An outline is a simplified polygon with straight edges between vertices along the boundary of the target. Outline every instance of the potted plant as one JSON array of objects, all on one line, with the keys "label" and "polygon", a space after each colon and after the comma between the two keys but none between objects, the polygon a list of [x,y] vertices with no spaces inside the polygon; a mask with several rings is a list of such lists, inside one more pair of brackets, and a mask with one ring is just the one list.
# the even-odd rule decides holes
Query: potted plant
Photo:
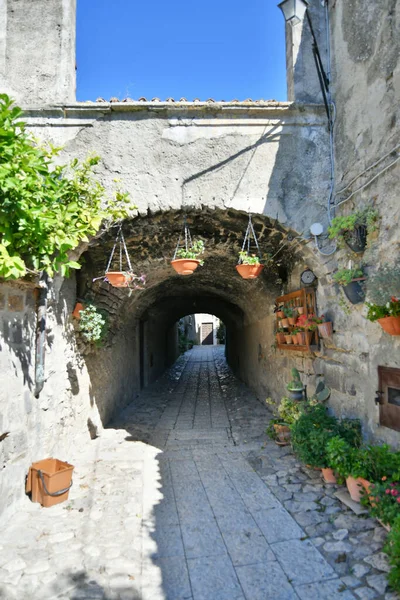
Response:
[{"label": "potted plant", "polygon": [[383,330],[390,335],[400,335],[400,266],[383,265],[368,281],[367,286],[367,296],[369,300],[366,304],[368,308],[367,319],[373,322],[376,321],[380,324]]},{"label": "potted plant", "polygon": [[278,319],[280,319],[284,318],[283,305],[276,305],[274,308],[274,312],[276,315]]},{"label": "potted plant", "polygon": [[293,342],[292,335],[290,333],[286,332],[285,333],[284,335],[286,344],[292,344]]},{"label": "potted plant", "polygon": [[80,312],[84,310],[85,306],[82,302],[78,301],[79,302],[76,302],[74,309],[72,313],[72,317],[78,320],[80,319]]},{"label": "potted plant", "polygon": [[142,289],[146,279],[146,275],[137,275],[131,271],[107,271],[103,277],[95,279],[103,279],[107,282],[114,287],[119,288]]},{"label": "potted plant", "polygon": [[279,445],[288,445],[290,442],[290,426],[299,418],[303,411],[302,403],[296,402],[286,397],[283,397],[279,404],[271,398],[267,398],[266,402],[268,405],[273,407],[274,418],[270,420],[267,430],[267,434]]},{"label": "potted plant", "polygon": [[278,344],[284,344],[286,343],[285,334],[285,330],[282,328],[278,327],[276,334],[276,339]]},{"label": "potted plant", "polygon": [[378,211],[370,206],[346,216],[338,216],[334,218],[328,230],[329,238],[338,240],[339,244],[344,242],[356,253],[361,253],[365,250],[367,239],[367,234],[377,229]]},{"label": "potted plant", "polygon": [[300,331],[300,329],[296,328],[295,328],[291,330],[292,341],[294,345],[298,345],[299,344],[298,340],[298,336],[297,335]]},{"label": "potted plant", "polygon": [[297,313],[296,310],[289,306],[285,306],[283,309],[284,315],[288,322],[288,325],[294,326],[296,321],[296,317]]},{"label": "potted plant", "polygon": [[349,301],[353,304],[357,304],[363,302],[365,298],[365,293],[363,283],[366,279],[361,268],[351,268],[349,269],[342,269],[337,271],[333,276],[334,281],[343,287],[344,292]]},{"label": "potted plant", "polygon": [[203,240],[198,240],[189,245],[189,244],[185,247],[177,249],[175,253],[174,258],[171,262],[171,265],[178,274],[183,275],[192,275],[199,265],[203,265],[204,261],[198,258],[204,251],[204,244]]},{"label": "potted plant", "polygon": [[287,389],[290,393],[289,396],[291,400],[301,401],[303,398],[304,387],[301,381],[299,372],[296,368],[292,368],[291,371],[292,379],[287,385]]},{"label": "potted plant", "polygon": [[400,592],[400,515],[398,515],[392,523],[391,530],[387,538],[384,550],[388,555],[389,559],[389,563],[392,567],[388,575],[388,582],[395,592]]},{"label": "potted plant", "polygon": [[104,339],[107,333],[107,321],[106,314],[90,303],[85,309],[80,312],[80,316],[79,329],[85,341],[98,344]]},{"label": "potted plant", "polygon": [[[396,518],[400,513],[400,481],[383,477],[380,481],[371,484],[369,493],[368,508],[371,515],[379,520],[383,526],[389,530]],[[362,502],[365,504],[368,502]]]},{"label": "potted plant", "polygon": [[295,454],[308,466],[320,469],[326,469],[330,466],[327,454],[327,443],[337,434],[338,420],[334,417],[329,416],[325,407],[320,404],[306,406],[307,408],[291,427],[291,436],[292,444]]},{"label": "potted plant", "polygon": [[315,319],[314,315],[308,315],[301,314],[298,318],[296,322],[296,326],[298,330],[297,337],[298,335],[298,343],[301,345],[306,345],[307,343],[311,343],[312,339],[313,332],[317,329],[317,323],[313,320]]},{"label": "potted plant", "polygon": [[333,333],[333,327],[332,322],[326,320],[324,315],[319,316],[321,317],[314,317],[314,321],[317,325],[318,331],[321,337],[325,339],[331,338]]},{"label": "potted plant", "polygon": [[236,267],[236,269],[242,278],[247,279],[254,279],[258,277],[264,267],[260,264],[260,260],[258,256],[254,254],[250,254],[245,251],[241,251],[239,254],[239,263]]},{"label": "potted plant", "polygon": [[327,455],[330,466],[341,476],[345,478],[347,487],[352,500],[359,503],[361,498],[362,484],[359,478],[365,478],[367,471],[367,467],[365,457],[365,453],[363,449],[353,447],[345,440],[339,436],[335,436],[327,443]]}]

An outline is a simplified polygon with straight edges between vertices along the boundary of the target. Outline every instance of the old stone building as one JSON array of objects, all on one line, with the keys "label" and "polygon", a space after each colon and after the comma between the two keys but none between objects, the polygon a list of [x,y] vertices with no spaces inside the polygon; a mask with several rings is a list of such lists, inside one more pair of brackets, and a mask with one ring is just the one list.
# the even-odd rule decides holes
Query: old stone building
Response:
[{"label": "old stone building", "polygon": [[[375,403],[379,366],[400,369],[400,338],[387,335],[376,323],[367,322],[365,304],[350,305],[331,276],[351,260],[371,275],[385,263],[399,263],[400,12],[395,0],[310,2],[312,22],[329,82],[330,129],[312,52],[313,41],[307,20],[286,28],[289,101],[208,101],[126,99],[79,103],[75,101],[75,0],[3,0],[0,5],[0,91],[10,94],[24,110],[27,123],[38,138],[64,145],[63,160],[95,153],[102,157],[97,174],[108,188],[117,177],[138,206],[137,213],[123,227],[135,271],[147,275],[146,288],[131,295],[94,279],[104,274],[115,231],[94,240],[83,250],[84,264],[81,271],[69,279],[55,278],[51,285],[46,328],[45,384],[40,394],[35,394],[35,342],[36,306],[32,286],[22,282],[0,285],[1,350],[0,427],[1,451],[0,512],[12,510],[24,494],[22,483],[29,463],[46,455],[66,456],[70,447],[89,442],[120,408],[126,405],[176,359],[176,322],[192,313],[212,313],[227,325],[227,359],[234,372],[254,389],[259,398],[283,396],[291,367],[299,368],[303,382],[312,390],[321,376],[332,390],[329,405],[336,414],[361,417],[366,436],[398,444],[398,431],[380,424],[380,407]],[[334,337],[320,342],[310,353],[275,347],[275,298],[303,288],[300,277],[307,268],[317,277],[311,284],[318,312],[333,321]],[[371,203],[379,212],[379,227],[369,239],[366,251],[361,257],[344,248],[336,250],[326,234],[330,216],[348,214]],[[72,314],[77,298],[90,298],[109,313],[110,327],[106,346],[93,352],[77,343]],[[185,213],[193,236],[205,240],[204,265],[192,277],[180,278],[169,266]],[[235,268],[250,210],[262,250],[273,258],[256,281],[241,280]],[[317,240],[309,230],[313,223],[322,223],[324,232]]]}]

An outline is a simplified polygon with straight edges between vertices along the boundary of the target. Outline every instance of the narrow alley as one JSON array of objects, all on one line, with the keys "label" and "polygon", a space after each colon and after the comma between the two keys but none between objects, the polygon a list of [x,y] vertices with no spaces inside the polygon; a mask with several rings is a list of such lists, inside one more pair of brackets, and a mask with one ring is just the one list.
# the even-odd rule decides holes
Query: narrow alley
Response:
[{"label": "narrow alley", "polygon": [[26,500],[21,510],[3,527],[0,542],[0,596],[3,600],[90,599],[115,600],[339,600],[383,598],[388,600],[396,595],[385,594],[387,564],[381,551],[386,533],[373,519],[358,517],[335,498],[336,485],[323,484],[320,473],[300,465],[288,448],[277,447],[264,433],[271,413],[228,369],[221,346],[197,347],[185,354],[160,380],[148,388],[96,439],[88,442],[86,449],[78,447],[71,461],[76,467],[69,502],[45,509]]}]

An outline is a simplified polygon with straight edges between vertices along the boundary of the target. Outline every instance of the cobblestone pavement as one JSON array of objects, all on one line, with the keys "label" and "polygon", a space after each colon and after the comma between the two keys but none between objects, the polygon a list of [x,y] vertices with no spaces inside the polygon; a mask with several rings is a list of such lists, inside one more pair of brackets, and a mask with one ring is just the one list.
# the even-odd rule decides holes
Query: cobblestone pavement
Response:
[{"label": "cobblestone pavement", "polygon": [[86,449],[79,448],[71,461],[77,466],[69,502],[45,509],[27,500],[21,511],[2,530],[0,538],[0,598],[7,600],[83,599],[176,600],[308,600],[393,599],[397,597],[386,590],[387,559],[381,551],[386,533],[373,519],[357,517],[333,497],[337,486],[323,484],[319,473],[301,466],[287,448],[278,447],[264,436],[269,412],[240,381],[231,374],[224,360],[222,348],[198,347],[187,353],[160,381],[146,390],[98,439],[91,441]]}]

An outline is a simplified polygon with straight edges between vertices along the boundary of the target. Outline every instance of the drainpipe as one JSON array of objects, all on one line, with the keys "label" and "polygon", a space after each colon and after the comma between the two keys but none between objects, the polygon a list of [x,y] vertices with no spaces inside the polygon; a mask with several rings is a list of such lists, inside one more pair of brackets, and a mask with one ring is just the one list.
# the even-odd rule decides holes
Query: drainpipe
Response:
[{"label": "drainpipe", "polygon": [[43,388],[45,379],[45,343],[46,321],[48,286],[48,276],[46,272],[42,272],[39,283],[39,292],[37,298],[37,311],[36,334],[35,376],[35,397],[38,397]]}]

